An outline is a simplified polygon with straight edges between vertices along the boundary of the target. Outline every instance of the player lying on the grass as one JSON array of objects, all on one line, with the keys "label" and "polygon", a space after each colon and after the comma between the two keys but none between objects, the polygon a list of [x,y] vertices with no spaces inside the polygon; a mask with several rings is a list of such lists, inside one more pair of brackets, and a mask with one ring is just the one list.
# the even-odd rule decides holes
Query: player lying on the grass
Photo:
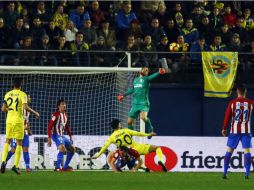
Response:
[{"label": "player lying on the grass", "polygon": [[114,172],[122,172],[122,168],[126,166],[133,172],[135,172],[139,169],[145,169],[148,173],[150,169],[146,168],[142,168],[143,161],[137,151],[131,148],[129,148],[125,146],[121,146],[120,148],[116,150],[111,152],[110,153],[108,157],[108,162],[110,166]]},{"label": "player lying on the grass", "polygon": [[[57,156],[57,161],[55,169],[55,171],[72,171],[72,168],[68,166],[75,152],[75,147],[72,145],[73,143],[69,122],[66,111],[66,101],[62,99],[58,100],[57,105],[58,111],[52,114],[52,116],[50,122],[49,122],[47,131],[48,133],[48,146],[50,147],[52,144],[52,138],[55,143],[59,152]],[[60,166],[63,160],[64,155],[67,151],[67,155],[65,163],[62,169],[61,170]],[[65,131],[66,131],[70,138],[70,139],[66,138],[64,135]]]},{"label": "player lying on the grass", "polygon": [[228,105],[226,112],[222,132],[222,136],[226,136],[227,131],[226,130],[229,122],[231,119],[231,126],[230,133],[228,137],[227,146],[227,151],[225,155],[224,162],[224,168],[223,179],[226,179],[231,157],[233,153],[234,149],[236,149],[240,141],[242,142],[242,146],[244,150],[244,165],[246,170],[245,175],[245,179],[249,179],[251,163],[252,161],[250,150],[252,147],[251,139],[252,137],[250,127],[251,115],[253,111],[254,103],[253,101],[246,98],[247,89],[243,84],[237,86],[237,98],[231,101]]},{"label": "player lying on the grass", "polygon": [[[23,156],[26,168],[26,172],[31,172],[30,164],[29,147],[29,136],[32,135],[31,129],[30,128],[30,124],[29,120],[30,112],[29,112],[24,109],[23,113],[24,115],[24,133],[24,138],[22,144]],[[16,148],[16,141],[17,140],[13,139],[11,141],[11,149],[8,153],[6,160],[6,165],[8,161],[12,156],[15,152]],[[28,96],[27,103],[29,104],[31,101],[31,99],[29,95]]]},{"label": "player lying on the grass", "polygon": [[137,119],[140,114],[140,118],[144,121],[148,132],[152,132],[153,131],[153,127],[151,122],[149,118],[148,117],[148,113],[150,108],[149,95],[149,91],[150,81],[155,78],[162,74],[166,74],[166,70],[162,68],[160,68],[158,72],[148,76],[149,72],[149,68],[145,67],[144,69],[143,67],[140,73],[140,76],[135,78],[133,82],[133,88],[127,90],[123,95],[119,95],[118,98],[119,101],[123,100],[124,98],[125,97],[133,93],[132,106],[131,110],[128,114],[128,128],[132,130],[133,130],[133,126],[135,119]]},{"label": "player lying on the grass", "polygon": [[14,166],[12,168],[12,172],[13,170],[16,174],[20,174],[19,167],[19,163],[21,155],[22,147],[22,141],[24,137],[24,120],[23,109],[24,109],[32,113],[37,117],[40,117],[39,113],[30,108],[27,104],[27,97],[26,93],[21,90],[22,79],[20,78],[14,78],[13,81],[13,90],[7,92],[4,98],[4,102],[2,106],[2,112],[6,112],[7,114],[6,125],[6,142],[3,149],[2,156],[1,173],[4,173],[6,168],[6,160],[8,153],[8,152],[10,145],[11,139],[15,139],[17,144],[15,154]]},{"label": "player lying on the grass", "polygon": [[122,128],[120,121],[117,119],[113,119],[112,123],[111,121],[111,126],[114,131],[110,136],[101,149],[97,154],[92,157],[92,159],[97,159],[112,143],[119,147],[123,146],[130,147],[134,149],[141,155],[145,155],[151,152],[156,152],[156,154],[159,160],[158,163],[162,168],[164,172],[168,171],[163,162],[163,154],[161,148],[158,146],[147,144],[142,144],[138,143],[132,139],[132,136],[140,136],[144,137],[147,136],[152,136],[157,135],[153,132],[149,133],[144,133],[131,130],[126,128]]}]

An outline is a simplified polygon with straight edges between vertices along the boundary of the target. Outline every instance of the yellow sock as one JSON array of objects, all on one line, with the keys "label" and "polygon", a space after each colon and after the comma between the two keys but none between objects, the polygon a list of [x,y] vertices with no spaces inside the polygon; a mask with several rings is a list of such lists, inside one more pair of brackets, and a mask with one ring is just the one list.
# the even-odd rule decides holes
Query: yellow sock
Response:
[{"label": "yellow sock", "polygon": [[2,155],[2,162],[6,162],[6,159],[7,157],[10,144],[6,143],[5,143],[3,148]]},{"label": "yellow sock", "polygon": [[15,159],[14,164],[18,169],[19,167],[19,163],[21,155],[22,147],[21,145],[17,145],[15,153]]},{"label": "yellow sock", "polygon": [[156,150],[156,154],[160,162],[161,161],[163,164],[163,154],[161,148],[157,148]]}]

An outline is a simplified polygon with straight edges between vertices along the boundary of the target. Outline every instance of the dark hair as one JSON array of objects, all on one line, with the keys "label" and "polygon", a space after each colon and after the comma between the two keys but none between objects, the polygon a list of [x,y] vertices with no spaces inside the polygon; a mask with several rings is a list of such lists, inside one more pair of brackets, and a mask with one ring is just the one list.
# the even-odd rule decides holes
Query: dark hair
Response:
[{"label": "dark hair", "polygon": [[119,119],[113,119],[110,124],[113,130],[114,129],[115,131],[115,129],[119,129],[118,128],[120,121]]},{"label": "dark hair", "polygon": [[21,88],[22,80],[23,82],[22,78],[18,77],[13,78],[13,82],[12,80],[13,86],[15,88]]},{"label": "dark hair", "polygon": [[59,99],[57,102],[57,107],[59,107],[62,102],[67,102],[63,99]]},{"label": "dark hair", "polygon": [[240,83],[236,85],[236,87],[240,94],[244,94],[246,91],[246,85],[244,83]]},{"label": "dark hair", "polygon": [[120,151],[124,151],[127,152],[128,151],[128,147],[124,146],[120,146],[119,149]]},{"label": "dark hair", "polygon": [[84,34],[82,32],[78,31],[75,35],[76,38],[79,34],[80,35],[84,36]]}]

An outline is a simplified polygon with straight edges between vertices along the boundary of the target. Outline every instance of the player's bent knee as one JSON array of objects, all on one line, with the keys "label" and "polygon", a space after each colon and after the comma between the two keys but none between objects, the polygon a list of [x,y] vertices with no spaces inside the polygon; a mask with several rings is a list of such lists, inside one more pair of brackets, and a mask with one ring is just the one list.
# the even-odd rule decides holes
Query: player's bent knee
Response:
[{"label": "player's bent knee", "polygon": [[160,147],[152,145],[149,147],[149,152],[155,152],[157,148],[158,149]]},{"label": "player's bent knee", "polygon": [[75,153],[76,149],[74,146],[70,146],[69,150],[71,153]]},{"label": "player's bent knee", "polygon": [[28,152],[29,148],[27,147],[22,147],[23,151],[24,152]]},{"label": "player's bent knee", "polygon": [[250,153],[250,148],[246,148],[245,150],[244,148],[244,153]]},{"label": "player's bent knee", "polygon": [[60,152],[66,153],[66,148],[62,145],[61,144],[58,148]]}]

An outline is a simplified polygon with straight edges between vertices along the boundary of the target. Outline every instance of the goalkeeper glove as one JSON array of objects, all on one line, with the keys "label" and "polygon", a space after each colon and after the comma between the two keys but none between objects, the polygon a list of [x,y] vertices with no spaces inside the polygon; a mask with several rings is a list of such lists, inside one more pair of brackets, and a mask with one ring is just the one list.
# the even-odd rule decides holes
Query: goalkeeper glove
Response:
[{"label": "goalkeeper glove", "polygon": [[159,68],[159,74],[161,74],[161,75],[166,73],[166,70],[163,68]]},{"label": "goalkeeper glove", "polygon": [[122,95],[118,95],[117,97],[118,101],[122,101],[124,98],[124,96]]}]

